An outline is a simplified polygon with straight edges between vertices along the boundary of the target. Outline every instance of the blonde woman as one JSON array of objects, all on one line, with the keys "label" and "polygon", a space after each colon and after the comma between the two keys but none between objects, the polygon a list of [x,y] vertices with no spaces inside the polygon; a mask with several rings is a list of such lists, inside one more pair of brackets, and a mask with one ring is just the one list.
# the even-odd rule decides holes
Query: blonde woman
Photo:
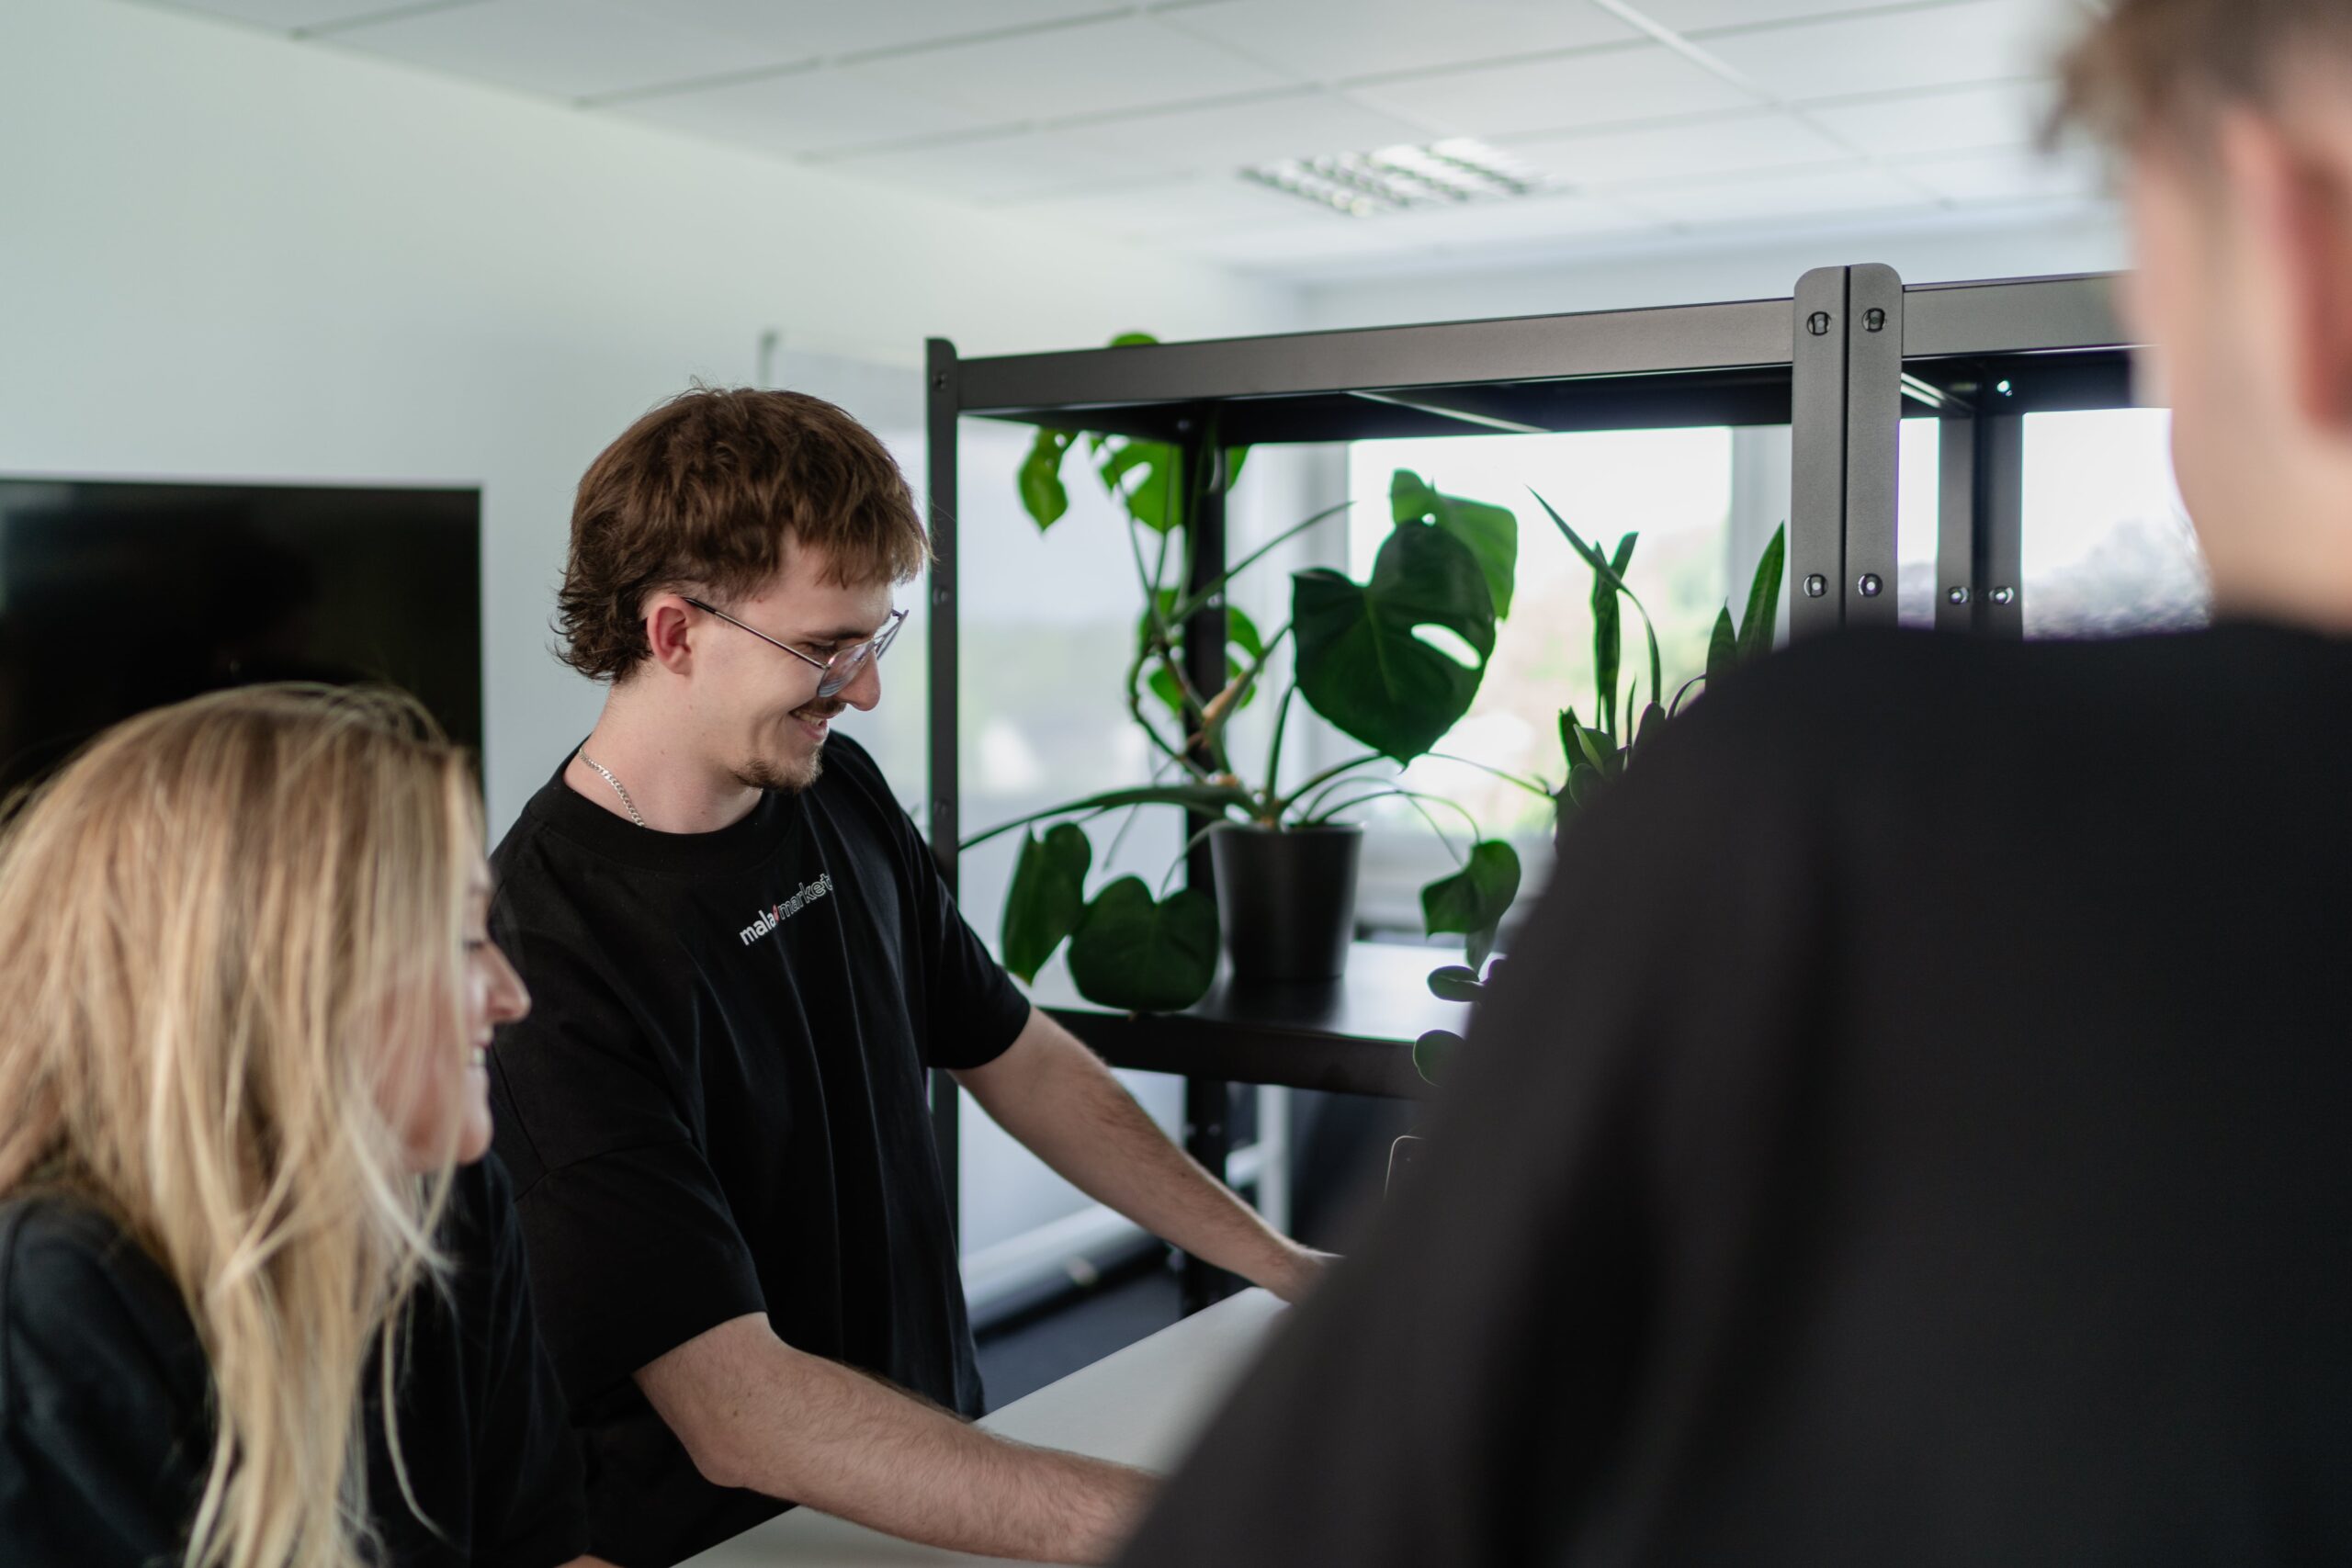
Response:
[{"label": "blonde woman", "polygon": [[552,1373],[535,1335],[506,1180],[490,1161],[485,1052],[492,1026],[528,1010],[524,987],[483,931],[488,888],[470,770],[414,703],[393,695],[279,685],[220,693],[135,717],[98,739],[17,816],[0,848],[0,1562],[10,1568],[418,1568],[475,1563],[541,1568],[575,1560],[584,1542],[580,1468]]}]

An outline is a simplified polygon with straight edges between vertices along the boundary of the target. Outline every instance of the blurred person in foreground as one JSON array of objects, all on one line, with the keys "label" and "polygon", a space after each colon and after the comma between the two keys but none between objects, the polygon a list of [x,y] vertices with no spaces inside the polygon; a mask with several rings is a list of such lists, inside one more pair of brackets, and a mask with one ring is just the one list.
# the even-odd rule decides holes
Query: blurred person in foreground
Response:
[{"label": "blurred person in foreground", "polygon": [[1894,633],[1827,638],[1773,660],[1702,701],[1620,787],[1568,829],[1557,874],[1460,1063],[1418,1182],[1398,1194],[1369,1245],[1302,1308],[1161,1497],[1123,1561],[1131,1564],[2111,1563],[2352,1562],[2352,988],[2344,984],[2343,908],[2352,867],[2352,5],[2343,0],[2120,0],[2067,61],[2068,108],[2122,152],[2139,262],[2126,305],[2173,409],[2176,469],[2210,563],[2218,619],[2209,632],[2104,644],[2026,646]]},{"label": "blurred person in foreground", "polygon": [[411,700],[392,694],[266,685],[216,694],[138,716],[97,739],[14,818],[0,854],[0,1563],[17,1568],[535,1568],[587,1562],[581,1463],[532,1315],[510,1192],[492,1160],[484,1053],[493,1024],[523,1016],[529,999],[483,930],[490,893],[471,768]]}]

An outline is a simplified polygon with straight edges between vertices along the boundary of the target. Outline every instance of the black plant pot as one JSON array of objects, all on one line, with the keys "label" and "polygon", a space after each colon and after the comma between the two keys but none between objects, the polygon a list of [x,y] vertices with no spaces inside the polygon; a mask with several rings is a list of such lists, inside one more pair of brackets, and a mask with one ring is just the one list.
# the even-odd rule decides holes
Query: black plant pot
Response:
[{"label": "black plant pot", "polygon": [[1219,915],[1236,982],[1327,981],[1340,976],[1352,933],[1356,882],[1363,830],[1355,825],[1336,825],[1280,831],[1255,826],[1219,824],[1209,834]]}]

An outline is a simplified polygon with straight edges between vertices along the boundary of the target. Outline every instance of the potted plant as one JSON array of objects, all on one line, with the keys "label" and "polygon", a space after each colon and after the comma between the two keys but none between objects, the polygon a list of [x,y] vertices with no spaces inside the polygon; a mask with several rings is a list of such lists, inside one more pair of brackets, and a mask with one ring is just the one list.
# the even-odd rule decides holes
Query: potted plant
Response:
[{"label": "potted plant", "polygon": [[[1123,511],[1143,605],[1123,687],[1128,717],[1146,734],[1159,764],[1153,780],[1033,812],[966,840],[967,849],[1006,832],[1024,829],[1000,932],[1007,968],[1030,980],[1067,939],[1071,978],[1090,1000],[1134,1010],[1176,1010],[1199,999],[1213,979],[1222,938],[1239,980],[1324,980],[1338,975],[1352,927],[1352,893],[1361,831],[1345,814],[1377,799],[1404,798],[1436,827],[1435,812],[1452,812],[1472,829],[1458,869],[1422,890],[1426,929],[1487,942],[1519,887],[1519,858],[1507,843],[1481,839],[1475,820],[1455,803],[1403,785],[1396,772],[1434,747],[1473,703],[1510,600],[1517,562],[1517,518],[1507,509],[1442,494],[1408,470],[1391,480],[1391,528],[1364,582],[1323,567],[1293,573],[1290,620],[1268,637],[1222,598],[1228,583],[1285,541],[1345,508],[1333,507],[1294,525],[1196,591],[1183,592],[1203,481],[1174,446],[1098,434],[1041,429],[1019,476],[1022,503],[1042,531],[1068,511],[1063,467],[1080,450]],[[1208,821],[1192,839],[1210,844],[1218,896],[1171,886],[1182,854],[1156,889],[1129,875],[1088,894],[1095,851],[1086,825],[1114,811],[1174,806]],[[1282,785],[1283,739],[1300,700],[1366,750],[1293,786]],[[1231,718],[1260,697],[1269,664],[1284,643],[1295,644],[1295,677],[1280,694],[1264,764],[1243,774],[1228,743]],[[1227,630],[1224,685],[1204,692],[1190,679],[1186,643],[1203,611],[1222,608]],[[1223,454],[1232,472],[1245,454]]]},{"label": "potted plant", "polygon": [[[1686,683],[1663,706],[1656,700],[1663,677],[1657,637],[1645,608],[1625,581],[1638,535],[1628,533],[1609,555],[1580,536],[1541,495],[1535,499],[1592,574],[1594,725],[1585,725],[1573,706],[1558,716],[1565,766],[1562,784],[1549,792],[1555,803],[1555,835],[1573,815],[1632,766],[1640,750],[1704,683],[1769,652],[1773,644],[1785,565],[1785,525],[1774,532],[1752,575],[1742,616],[1735,626],[1728,605],[1720,611],[1710,639],[1705,671]],[[1430,991],[1441,998],[1476,1004],[1502,969],[1502,959],[1486,966],[1487,953],[1473,945],[1467,965],[1442,966],[1429,976]],[[1640,679],[1634,675],[1620,701],[1617,682],[1622,664],[1622,600],[1634,605],[1646,634],[1650,701],[1634,716]],[[1424,1032],[1414,1047],[1414,1064],[1425,1080],[1434,1084],[1462,1038],[1449,1030]]]}]

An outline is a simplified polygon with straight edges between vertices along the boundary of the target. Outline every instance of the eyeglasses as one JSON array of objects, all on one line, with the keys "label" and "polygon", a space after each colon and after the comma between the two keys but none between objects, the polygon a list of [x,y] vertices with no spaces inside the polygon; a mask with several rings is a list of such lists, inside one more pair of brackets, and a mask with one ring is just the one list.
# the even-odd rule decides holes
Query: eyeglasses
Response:
[{"label": "eyeglasses", "polygon": [[820,678],[815,695],[818,700],[831,698],[851,684],[867,665],[878,660],[895,638],[909,611],[895,609],[874,637],[833,651],[829,657],[819,659],[758,630],[698,598],[682,595],[685,604],[724,620],[820,671]]}]

